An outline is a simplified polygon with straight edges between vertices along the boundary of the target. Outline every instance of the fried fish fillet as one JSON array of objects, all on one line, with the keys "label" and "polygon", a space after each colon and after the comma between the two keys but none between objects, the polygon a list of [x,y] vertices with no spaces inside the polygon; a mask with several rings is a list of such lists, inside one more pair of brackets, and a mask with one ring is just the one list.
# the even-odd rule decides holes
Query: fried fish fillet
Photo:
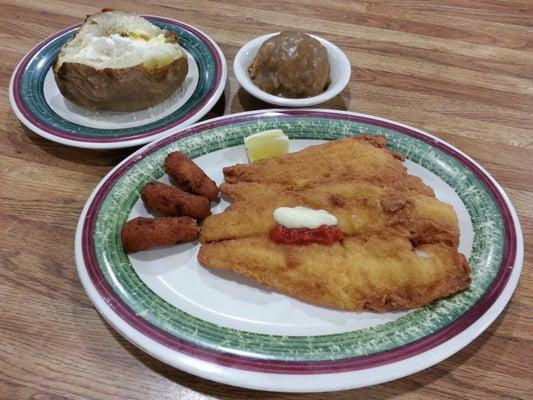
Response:
[{"label": "fried fish fillet", "polygon": [[469,267],[464,256],[451,247],[441,244],[428,244],[420,246],[414,252],[409,240],[399,237],[385,240],[375,237],[365,241],[355,237],[330,245],[313,244],[306,246],[282,245],[275,243],[264,235],[203,244],[198,255],[199,262],[213,268],[236,272],[254,279],[267,287],[313,303],[348,310],[369,310],[376,311],[408,309],[425,305],[437,299],[467,288],[470,282]]},{"label": "fried fish fillet", "polygon": [[367,237],[375,235],[386,236],[400,236],[408,238],[415,244],[432,243],[445,243],[451,246],[458,246],[459,236],[457,219],[452,207],[430,196],[409,192],[404,193],[363,182],[350,182],[344,183],[334,182],[322,184],[299,191],[287,189],[278,184],[270,184],[243,182],[235,184],[222,184],[221,191],[237,201],[222,213],[205,220],[200,237],[202,242],[206,242],[240,238],[257,235],[267,234],[275,224],[272,215],[274,210],[279,207],[303,206],[314,209],[324,209],[337,217],[341,231],[347,236],[357,235]]},{"label": "fried fish fillet", "polygon": [[[200,237],[201,243],[198,259],[204,266],[236,272],[252,278],[269,287],[297,298],[321,305],[350,310],[390,311],[418,307],[468,288],[470,281],[470,269],[464,256],[457,251],[459,240],[458,221],[452,207],[436,199],[432,190],[417,177],[408,175],[400,156],[387,150],[385,137],[360,136],[313,146],[299,152],[246,165],[238,165],[224,169],[226,183],[221,186],[221,192],[235,202],[223,212],[205,219]],[[269,238],[269,232],[275,224],[272,213],[279,206],[305,206],[315,209],[324,209],[336,216],[344,239],[333,244],[290,245],[277,243]]]},{"label": "fried fish fillet", "polygon": [[403,157],[386,149],[387,139],[383,136],[360,135],[309,147],[301,151],[269,159],[257,161],[251,164],[240,164],[222,169],[226,183],[247,182],[278,183],[290,188],[299,189],[311,184],[330,181],[365,181],[380,186],[403,190],[413,191],[430,195],[434,195],[434,191],[419,178],[408,174],[406,168],[401,162]]}]

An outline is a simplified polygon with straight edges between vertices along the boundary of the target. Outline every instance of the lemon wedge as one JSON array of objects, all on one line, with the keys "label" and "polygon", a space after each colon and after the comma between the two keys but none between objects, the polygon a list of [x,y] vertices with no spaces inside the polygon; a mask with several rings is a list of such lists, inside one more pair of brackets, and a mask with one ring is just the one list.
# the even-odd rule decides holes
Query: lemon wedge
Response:
[{"label": "lemon wedge", "polygon": [[248,158],[250,163],[263,159],[279,156],[287,153],[288,151],[289,138],[282,130],[278,129],[270,130],[259,132],[249,136],[244,139],[244,144]]}]

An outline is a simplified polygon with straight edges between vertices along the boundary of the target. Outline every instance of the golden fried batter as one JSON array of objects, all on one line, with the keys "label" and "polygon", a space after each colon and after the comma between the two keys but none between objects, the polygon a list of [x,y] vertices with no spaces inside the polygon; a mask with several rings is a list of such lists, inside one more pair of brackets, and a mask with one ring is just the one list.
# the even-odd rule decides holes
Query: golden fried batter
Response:
[{"label": "golden fried batter", "polygon": [[[459,230],[457,218],[452,207],[437,200],[432,190],[417,177],[408,175],[401,156],[386,150],[386,137],[360,136],[309,147],[302,151],[246,165],[238,165],[224,169],[226,183],[221,186],[221,192],[235,202],[222,213],[205,218],[203,225],[198,259],[204,266],[232,271],[248,276],[271,288],[309,302],[349,310],[389,311],[419,307],[467,288],[470,283],[470,269],[464,256],[458,252]],[[315,209],[324,209],[336,216],[344,239],[331,245],[316,244],[290,245],[276,243],[269,238],[269,231],[275,224],[272,213],[279,206],[304,206]]]},{"label": "golden fried batter", "polygon": [[469,267],[464,256],[451,247],[440,244],[429,244],[418,247],[418,252],[425,252],[424,256],[420,256],[413,250],[409,241],[403,238],[382,239],[374,237],[366,241],[356,238],[349,238],[340,243],[329,245],[312,244],[305,246],[277,244],[264,236],[246,238],[203,244],[197,257],[201,263],[213,268],[236,272],[254,279],[268,287],[312,303],[348,310],[371,310],[376,311],[408,309],[425,305],[437,299],[467,288],[470,282]]},{"label": "golden fried batter", "polygon": [[388,187],[400,190],[408,190],[430,195],[434,195],[433,190],[422,182],[420,178],[408,174],[404,165],[400,162],[401,156],[386,149],[386,138],[382,136],[372,136],[362,135],[325,143],[320,145],[311,146],[301,151],[269,159],[257,161],[251,164],[240,164],[222,169],[227,183],[248,182],[277,183],[289,188],[298,189],[321,182],[342,181],[366,181],[378,186]]},{"label": "golden fried batter", "polygon": [[456,216],[452,207],[429,196],[411,192],[404,193],[376,186],[366,182],[326,183],[298,191],[289,189],[284,189],[282,185],[244,182],[235,184],[222,184],[221,191],[237,201],[221,214],[215,215],[205,220],[200,237],[202,242],[216,241],[265,234],[275,225],[272,215],[274,210],[279,207],[303,206],[314,209],[324,209],[337,217],[340,229],[347,236],[358,235],[368,237],[375,235],[386,236],[401,236],[409,239],[417,244],[442,242],[454,246],[458,246],[459,236]]}]

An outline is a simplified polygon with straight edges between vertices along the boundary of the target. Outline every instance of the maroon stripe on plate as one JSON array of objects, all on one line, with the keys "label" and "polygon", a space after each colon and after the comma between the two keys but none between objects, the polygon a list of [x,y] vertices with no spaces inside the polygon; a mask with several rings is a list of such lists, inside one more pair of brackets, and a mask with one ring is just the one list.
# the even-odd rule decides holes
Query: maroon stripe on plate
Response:
[{"label": "maroon stripe on plate", "polygon": [[[484,314],[496,300],[507,283],[515,262],[517,242],[515,224],[507,202],[501,192],[487,175],[473,162],[440,140],[429,137],[412,129],[367,117],[332,112],[314,111],[291,111],[254,113],[250,115],[231,116],[189,128],[158,142],[124,163],[102,184],[88,209],[82,232],[83,255],[87,271],[93,284],[107,304],[124,320],[136,330],[167,347],[187,355],[220,365],[260,372],[294,374],[313,374],[350,371],[375,367],[406,359],[430,350],[464,331]],[[443,329],[407,345],[387,351],[370,355],[333,361],[290,361],[268,360],[237,355],[206,348],[171,335],[137,315],[126,305],[119,298],[105,280],[97,262],[93,242],[95,222],[102,203],[113,186],[134,164],[163,147],[179,139],[210,128],[246,121],[279,117],[285,116],[313,117],[340,119],[369,124],[394,130],[423,141],[455,158],[476,175],[486,186],[500,209],[505,227],[504,255],[497,276],[485,293],[465,314]]]},{"label": "maroon stripe on plate", "polygon": [[173,127],[177,126],[190,118],[208,102],[221,80],[222,68],[222,61],[217,51],[212,42],[209,38],[193,27],[184,23],[163,17],[145,16],[148,19],[176,25],[200,38],[209,49],[213,55],[215,60],[215,78],[203,100],[201,101],[183,116],[177,120],[168,123],[162,126],[142,133],[120,137],[102,137],[86,136],[81,134],[77,135],[52,127],[48,125],[40,119],[35,117],[26,105],[22,96],[21,86],[22,80],[22,76],[25,72],[27,66],[38,52],[44,47],[54,40],[63,35],[77,29],[82,24],[77,24],[60,31],[44,40],[32,49],[22,60],[16,71],[13,84],[13,94],[17,107],[27,120],[35,126],[49,134],[59,137],[82,142],[93,143],[120,142],[133,140],[158,134]]}]

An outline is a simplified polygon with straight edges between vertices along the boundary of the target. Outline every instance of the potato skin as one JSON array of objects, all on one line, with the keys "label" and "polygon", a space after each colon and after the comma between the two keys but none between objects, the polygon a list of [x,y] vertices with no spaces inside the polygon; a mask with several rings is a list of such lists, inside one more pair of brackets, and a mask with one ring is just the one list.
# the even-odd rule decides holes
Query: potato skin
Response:
[{"label": "potato skin", "polygon": [[163,67],[149,70],[140,65],[128,68],[109,68],[99,69],[80,63],[71,63],[65,62],[57,69],[57,59],[54,68],[54,76],[59,89],[63,96],[77,105],[93,110],[110,111],[135,111],[150,107],[160,102],[169,96],[183,83],[188,71],[187,57],[183,56]]}]

